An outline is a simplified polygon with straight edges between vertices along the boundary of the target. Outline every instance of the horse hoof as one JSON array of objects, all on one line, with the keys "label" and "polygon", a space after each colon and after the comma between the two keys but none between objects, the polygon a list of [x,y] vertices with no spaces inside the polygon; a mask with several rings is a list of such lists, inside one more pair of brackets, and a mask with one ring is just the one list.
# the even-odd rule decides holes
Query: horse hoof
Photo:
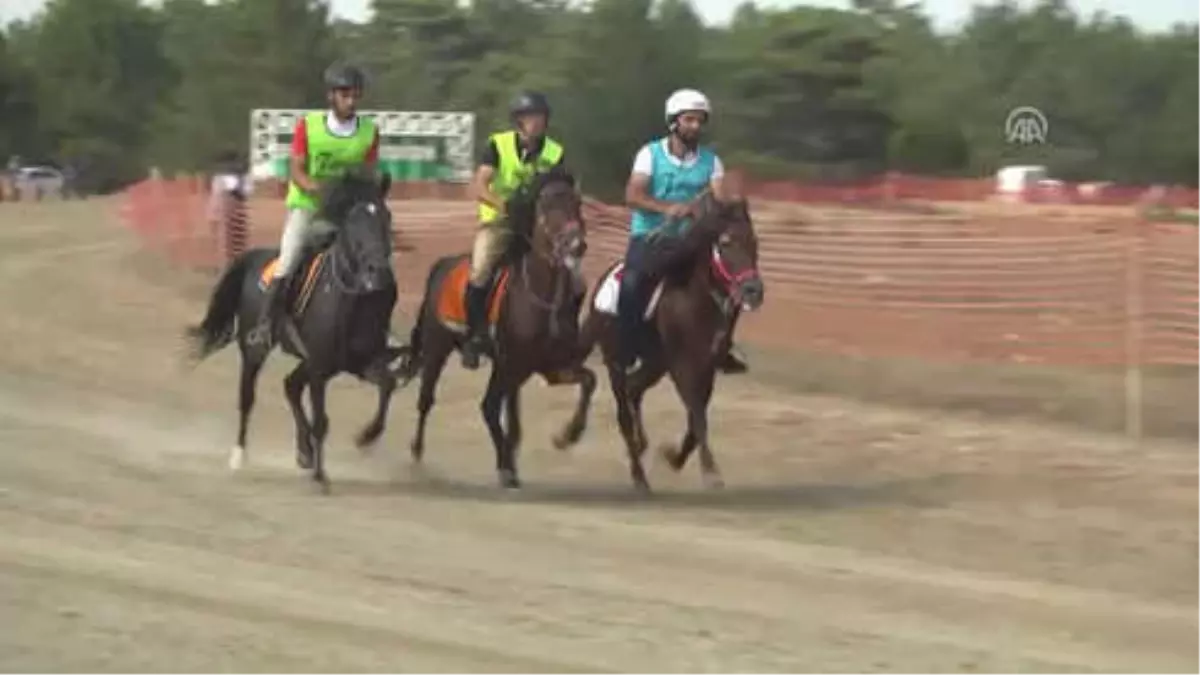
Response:
[{"label": "horse hoof", "polygon": [[500,471],[499,476],[500,486],[508,490],[519,490],[521,487],[521,483],[515,472],[509,471]]},{"label": "horse hoof", "polygon": [[314,477],[314,485],[318,494],[323,495],[330,495],[330,483],[327,476],[322,475]]},{"label": "horse hoof", "polygon": [[415,464],[419,464],[422,462],[424,449],[423,444],[415,442],[410,444],[410,451],[412,460]]},{"label": "horse hoof", "polygon": [[633,484],[635,492],[638,496],[647,497],[652,495],[652,489],[647,480],[644,477],[639,479],[635,477]]},{"label": "horse hoof", "polygon": [[360,451],[365,452],[371,450],[374,445],[378,440],[382,432],[382,429],[376,429],[372,428],[359,433],[355,439],[356,446]]},{"label": "horse hoof", "polygon": [[236,445],[231,449],[228,462],[230,470],[237,471],[244,467],[246,459],[246,452],[244,447],[240,445]]},{"label": "horse hoof", "polygon": [[565,434],[560,433],[553,436],[551,440],[553,446],[556,450],[563,451],[567,450],[572,444],[571,439]]},{"label": "horse hoof", "polygon": [[703,479],[705,487],[711,490],[719,490],[724,488],[725,484],[722,477],[717,473],[713,472],[704,474]]},{"label": "horse hoof", "polygon": [[300,469],[307,470],[312,468],[312,456],[302,451],[297,451],[296,460],[297,465]]},{"label": "horse hoof", "polygon": [[680,455],[678,449],[670,443],[663,443],[658,446],[657,451],[659,455],[673,471],[678,472],[682,469],[682,465],[680,461]]}]

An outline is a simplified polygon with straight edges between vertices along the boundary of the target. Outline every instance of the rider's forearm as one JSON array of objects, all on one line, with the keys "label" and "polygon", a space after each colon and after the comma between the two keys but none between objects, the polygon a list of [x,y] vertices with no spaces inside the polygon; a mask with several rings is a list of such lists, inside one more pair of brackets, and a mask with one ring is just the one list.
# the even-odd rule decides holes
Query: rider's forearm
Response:
[{"label": "rider's forearm", "polygon": [[486,187],[477,188],[477,201],[484,203],[498,210],[504,210],[506,207],[506,202]]},{"label": "rider's forearm", "polygon": [[319,188],[315,180],[311,178],[303,168],[296,167],[292,167],[292,180],[302,189],[309,192],[316,192]]},{"label": "rider's forearm", "polygon": [[651,211],[665,215],[671,207],[671,203],[657,200],[650,197],[644,194],[638,194],[634,195],[630,195],[626,202],[629,207],[642,210]]}]

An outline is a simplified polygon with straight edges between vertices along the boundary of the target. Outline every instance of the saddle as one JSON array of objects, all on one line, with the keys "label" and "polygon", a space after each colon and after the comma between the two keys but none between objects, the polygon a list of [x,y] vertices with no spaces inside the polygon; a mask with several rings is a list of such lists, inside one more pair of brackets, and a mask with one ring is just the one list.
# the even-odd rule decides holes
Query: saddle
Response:
[{"label": "saddle", "polygon": [[[303,247],[297,269],[286,281],[284,286],[280,291],[283,295],[283,302],[296,317],[302,314],[315,289],[315,284],[335,236],[320,236],[319,240],[308,243]],[[274,273],[279,263],[278,254],[264,266],[259,281],[259,290],[265,290],[274,278]]]},{"label": "saddle", "polygon": [[[470,257],[465,255],[458,258],[446,271],[436,295],[436,313],[440,321],[448,328],[456,332],[466,332],[466,291],[470,273]],[[485,306],[487,307],[486,321],[489,326],[494,326],[498,320],[502,301],[507,293],[512,267],[510,262],[502,260],[495,267],[488,281]]]}]

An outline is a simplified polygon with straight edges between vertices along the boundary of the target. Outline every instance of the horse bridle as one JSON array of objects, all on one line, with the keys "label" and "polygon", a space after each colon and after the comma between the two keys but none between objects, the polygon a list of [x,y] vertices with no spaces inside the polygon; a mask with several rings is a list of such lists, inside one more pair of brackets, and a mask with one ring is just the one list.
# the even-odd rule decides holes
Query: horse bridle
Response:
[{"label": "horse bridle", "polygon": [[[547,262],[553,269],[568,268],[566,261],[568,251],[582,235],[582,218],[572,218],[550,239],[551,249],[548,254],[539,252],[534,240],[537,227],[537,208],[535,203],[534,215],[535,221],[533,232],[520,234],[529,245],[530,253]],[[563,276],[556,274],[551,299],[547,300],[538,295],[530,286],[528,268],[528,256],[524,256],[521,263],[521,276],[525,292],[530,296],[535,306],[547,311],[553,316],[562,307],[566,288],[569,286],[569,274],[567,284],[562,283]],[[551,337],[557,337],[558,329],[558,322],[551,320],[550,325]]]},{"label": "horse bridle", "polygon": [[[359,295],[365,293],[353,280],[352,274],[349,270],[350,263],[348,259],[351,254],[348,250],[349,244],[345,230],[354,211],[359,208],[366,210],[370,217],[375,217],[377,208],[373,202],[353,205],[346,213],[345,220],[336,236],[330,255],[330,264],[331,284],[337,292],[347,295]],[[350,275],[351,280],[347,282],[347,275]]]}]

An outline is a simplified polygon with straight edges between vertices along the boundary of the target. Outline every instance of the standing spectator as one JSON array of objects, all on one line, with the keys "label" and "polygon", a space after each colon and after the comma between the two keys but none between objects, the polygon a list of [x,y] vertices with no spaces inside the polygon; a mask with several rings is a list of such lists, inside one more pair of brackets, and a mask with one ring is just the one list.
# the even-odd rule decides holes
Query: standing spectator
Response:
[{"label": "standing spectator", "polygon": [[79,193],[77,187],[78,174],[74,160],[67,159],[63,162],[61,170],[63,181],[60,196],[63,200],[79,198]]},{"label": "standing spectator", "polygon": [[4,172],[0,173],[0,200],[9,199],[15,201],[19,200],[19,196],[17,186],[17,174],[22,162],[19,155],[10,155]]},{"label": "standing spectator", "polygon": [[216,247],[217,256],[228,262],[245,250],[248,237],[247,201],[253,190],[253,184],[248,175],[248,167],[237,151],[228,151],[221,156],[211,181],[208,212],[211,236]]}]

